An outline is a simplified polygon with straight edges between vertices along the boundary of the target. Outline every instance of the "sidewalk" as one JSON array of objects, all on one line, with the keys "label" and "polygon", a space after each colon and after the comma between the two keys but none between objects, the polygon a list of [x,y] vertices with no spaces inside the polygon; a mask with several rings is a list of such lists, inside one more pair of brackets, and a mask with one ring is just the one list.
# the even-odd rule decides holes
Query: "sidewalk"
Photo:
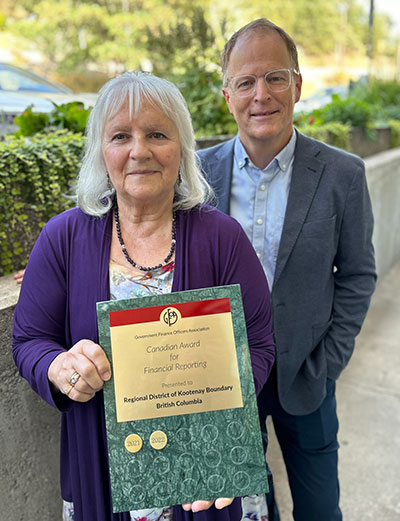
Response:
[{"label": "sidewalk", "polygon": [[[341,447],[339,451],[339,468],[341,491],[341,505],[344,521],[400,521],[400,262],[398,262],[386,276],[380,281],[373,297],[370,309],[361,332],[357,339],[355,351],[349,365],[340,377],[337,386],[338,413],[340,422],[339,439]],[[268,460],[274,476],[276,493],[282,521],[292,521],[292,508],[286,473],[278,445],[270,423],[270,444],[268,452]]]}]

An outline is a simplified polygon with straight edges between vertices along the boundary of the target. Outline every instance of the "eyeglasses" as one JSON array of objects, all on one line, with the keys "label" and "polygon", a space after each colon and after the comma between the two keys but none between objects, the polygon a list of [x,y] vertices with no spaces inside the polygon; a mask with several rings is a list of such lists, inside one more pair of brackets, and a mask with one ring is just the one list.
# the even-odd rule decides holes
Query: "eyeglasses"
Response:
[{"label": "eyeglasses", "polygon": [[[284,68],[266,72],[263,77],[268,90],[271,92],[281,92],[287,90],[293,82],[293,73],[298,74],[300,73],[292,68]],[[248,97],[253,95],[256,90],[257,80],[260,76],[250,74],[246,75],[240,75],[229,78],[226,83],[237,97]]]}]

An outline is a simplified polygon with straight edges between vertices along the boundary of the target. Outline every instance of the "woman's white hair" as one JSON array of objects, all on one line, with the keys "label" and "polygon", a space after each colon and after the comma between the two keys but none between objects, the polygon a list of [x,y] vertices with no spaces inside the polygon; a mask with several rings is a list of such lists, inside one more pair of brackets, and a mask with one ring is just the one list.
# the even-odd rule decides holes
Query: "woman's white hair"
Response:
[{"label": "woman's white hair", "polygon": [[188,210],[200,203],[208,201],[212,195],[212,190],[200,171],[199,160],[195,152],[195,141],[190,114],[185,101],[178,88],[170,82],[150,74],[138,71],[125,73],[107,82],[100,90],[98,99],[90,114],[86,128],[87,140],[84,157],[78,178],[77,189],[77,202],[81,209],[87,214],[100,217],[109,211],[112,205],[115,191],[111,184],[107,171],[102,151],[102,142],[105,125],[109,118],[116,114],[123,104],[128,100],[130,116],[134,118],[139,111],[144,99],[163,111],[169,119],[173,121],[177,128],[179,133],[182,157],[179,170],[181,181],[175,185],[174,208]]}]

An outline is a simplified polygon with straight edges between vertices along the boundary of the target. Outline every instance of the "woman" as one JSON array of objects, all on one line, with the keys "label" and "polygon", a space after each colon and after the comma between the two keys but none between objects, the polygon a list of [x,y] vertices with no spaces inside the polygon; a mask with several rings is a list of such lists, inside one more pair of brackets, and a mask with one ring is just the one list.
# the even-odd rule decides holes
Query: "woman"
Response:
[{"label": "woman", "polygon": [[[250,244],[238,223],[213,208],[203,205],[210,191],[197,166],[190,115],[178,89],[169,82],[144,73],[126,73],[104,85],[88,120],[87,147],[77,186],[78,207],[53,218],[44,228],[31,254],[15,313],[13,337],[13,355],[20,372],[40,396],[62,412],[61,449],[61,490],[64,503],[64,518],[79,521],[129,520],[144,516],[142,512],[112,514],[108,469],[102,386],[110,377],[110,365],[102,348],[98,345],[96,303],[100,301],[235,283],[241,283],[256,390],[261,391],[274,360],[269,292],[263,271]],[[205,517],[236,521],[241,515],[240,500],[221,498],[214,503],[201,501],[156,513],[156,517],[187,519]]]}]

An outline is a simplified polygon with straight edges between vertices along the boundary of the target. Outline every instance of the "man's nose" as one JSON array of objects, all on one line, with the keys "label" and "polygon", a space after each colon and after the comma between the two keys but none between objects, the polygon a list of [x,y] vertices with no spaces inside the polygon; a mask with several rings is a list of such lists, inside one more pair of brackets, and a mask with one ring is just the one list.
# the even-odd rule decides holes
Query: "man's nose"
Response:
[{"label": "man's nose", "polygon": [[261,101],[270,98],[271,96],[270,92],[265,81],[265,79],[262,75],[262,77],[257,78],[256,86],[255,87],[254,100],[257,101]]}]

